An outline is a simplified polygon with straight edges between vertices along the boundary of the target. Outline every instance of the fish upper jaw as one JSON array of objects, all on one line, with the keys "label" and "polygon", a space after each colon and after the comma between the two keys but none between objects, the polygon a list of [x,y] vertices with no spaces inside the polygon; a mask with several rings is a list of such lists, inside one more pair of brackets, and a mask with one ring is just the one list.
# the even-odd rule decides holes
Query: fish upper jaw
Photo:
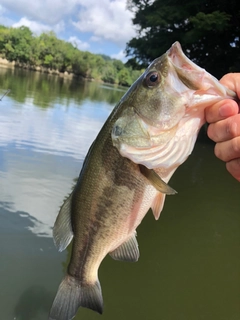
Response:
[{"label": "fish upper jaw", "polygon": [[219,100],[228,98],[233,99],[237,99],[236,93],[227,88],[220,83],[215,77],[210,74],[204,69],[198,66],[189,59],[183,52],[181,46],[179,42],[175,42],[172,46],[167,52],[167,55],[170,63],[174,68],[177,73],[179,78],[189,89],[194,90],[190,106],[195,106],[201,103],[213,103]]}]

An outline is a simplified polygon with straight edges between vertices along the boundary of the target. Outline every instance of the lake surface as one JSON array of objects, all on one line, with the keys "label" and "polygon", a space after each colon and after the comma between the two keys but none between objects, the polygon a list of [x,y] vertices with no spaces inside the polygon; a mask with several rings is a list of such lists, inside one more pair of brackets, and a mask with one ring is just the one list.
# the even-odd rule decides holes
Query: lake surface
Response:
[{"label": "lake surface", "polygon": [[[1,258],[0,269],[0,320],[46,320],[57,289],[67,267],[70,255],[70,248],[61,253],[57,252],[52,240],[52,228],[60,207],[64,199],[70,192],[80,172],[84,158],[91,143],[114,106],[124,93],[124,89],[91,83],[82,83],[48,75],[20,70],[0,69],[0,96],[8,89],[12,91],[0,101],[0,251]],[[138,239],[140,250],[140,260],[135,264],[113,261],[109,256],[104,260],[99,271],[104,300],[104,314],[100,316],[92,311],[80,307],[76,319],[93,320],[97,319],[110,320],[240,320],[240,184],[227,173],[223,163],[214,157],[213,150],[214,144],[199,142],[186,163],[179,168],[170,181],[170,185],[179,192],[176,196],[168,196],[159,221],[155,221],[149,212],[138,229]]]}]

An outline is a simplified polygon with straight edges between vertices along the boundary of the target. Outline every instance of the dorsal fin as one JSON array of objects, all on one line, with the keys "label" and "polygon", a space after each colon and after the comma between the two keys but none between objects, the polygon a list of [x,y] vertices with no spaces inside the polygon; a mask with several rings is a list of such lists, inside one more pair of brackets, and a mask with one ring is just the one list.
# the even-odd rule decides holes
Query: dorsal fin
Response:
[{"label": "dorsal fin", "polygon": [[134,262],[138,261],[139,257],[139,253],[138,244],[136,238],[136,232],[134,232],[134,233],[130,238],[117,248],[113,251],[108,254],[115,260],[123,261]]},{"label": "dorsal fin", "polygon": [[64,250],[68,245],[71,241],[73,237],[73,234],[71,220],[71,204],[72,194],[70,194],[70,195],[65,201],[60,209],[59,213],[55,222],[53,229],[53,234],[54,242],[57,248],[60,252]]}]

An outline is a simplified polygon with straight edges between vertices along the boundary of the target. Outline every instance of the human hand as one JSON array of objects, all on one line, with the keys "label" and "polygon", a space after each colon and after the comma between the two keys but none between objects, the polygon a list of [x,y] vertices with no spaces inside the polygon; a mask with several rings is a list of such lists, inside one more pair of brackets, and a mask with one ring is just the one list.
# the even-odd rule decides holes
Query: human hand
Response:
[{"label": "human hand", "polygon": [[[222,160],[226,162],[226,167],[230,174],[236,179],[240,182],[240,117],[239,110],[240,104],[232,100],[225,99],[205,109],[205,114],[206,120],[209,124],[207,132],[209,138],[216,142],[214,152],[217,157]],[[228,73],[219,81],[224,85],[236,93],[240,100],[240,73]]]}]

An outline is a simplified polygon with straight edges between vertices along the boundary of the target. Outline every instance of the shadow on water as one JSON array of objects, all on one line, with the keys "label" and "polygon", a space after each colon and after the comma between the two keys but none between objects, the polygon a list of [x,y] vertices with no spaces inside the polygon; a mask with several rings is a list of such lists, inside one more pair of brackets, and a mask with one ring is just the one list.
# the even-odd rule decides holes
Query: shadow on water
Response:
[{"label": "shadow on water", "polygon": [[48,315],[51,304],[52,295],[46,290],[46,288],[39,286],[32,286],[27,289],[27,290],[23,292],[16,307],[14,312],[16,320],[22,320],[43,319],[43,315],[44,316]]}]

